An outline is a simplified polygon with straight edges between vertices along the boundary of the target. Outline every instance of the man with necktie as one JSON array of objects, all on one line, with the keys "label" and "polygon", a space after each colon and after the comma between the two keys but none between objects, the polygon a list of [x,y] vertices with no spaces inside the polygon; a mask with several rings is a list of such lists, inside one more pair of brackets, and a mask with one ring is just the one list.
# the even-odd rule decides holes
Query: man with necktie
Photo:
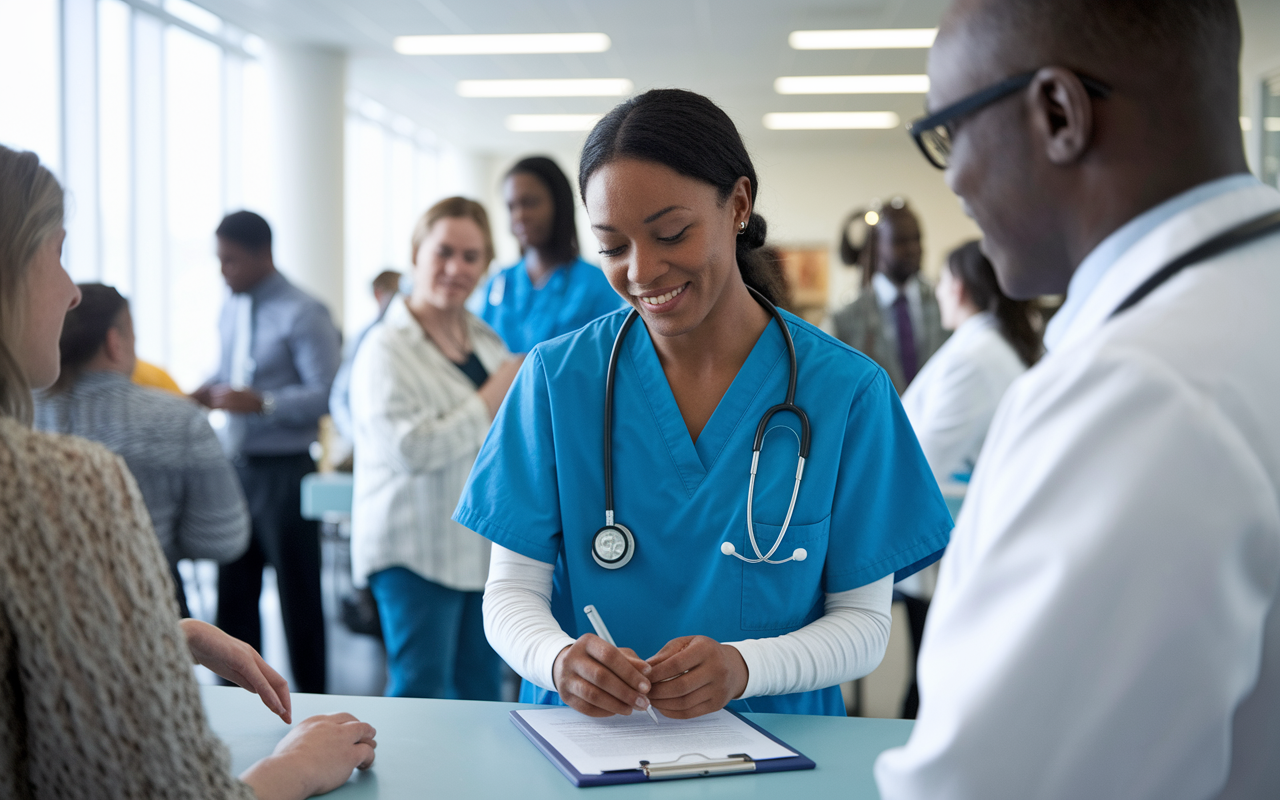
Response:
[{"label": "man with necktie", "polygon": [[217,230],[217,250],[224,279],[231,292],[220,315],[221,356],[218,372],[191,396],[223,417],[218,432],[229,457],[233,460],[247,499],[253,526],[249,550],[238,560],[219,568],[217,626],[261,650],[261,623],[258,610],[263,568],[267,563],[275,568],[292,672],[297,691],[319,693],[325,690],[325,635],[321,602],[319,533],[317,523],[302,519],[300,511],[300,479],[315,468],[309,452],[317,436],[319,419],[327,412],[330,387],[340,362],[339,335],[325,306],[289,282],[273,265],[270,225],[260,216],[247,210],[226,215]]},{"label": "man with necktie", "polygon": [[870,357],[886,370],[899,394],[903,392],[927,360],[948,337],[942,326],[933,287],[919,278],[922,251],[920,225],[914,213],[901,198],[895,198],[877,212],[876,224],[870,225],[866,243],[859,254],[864,276],[863,291],[855,301],[832,315],[830,329],[836,337]]}]

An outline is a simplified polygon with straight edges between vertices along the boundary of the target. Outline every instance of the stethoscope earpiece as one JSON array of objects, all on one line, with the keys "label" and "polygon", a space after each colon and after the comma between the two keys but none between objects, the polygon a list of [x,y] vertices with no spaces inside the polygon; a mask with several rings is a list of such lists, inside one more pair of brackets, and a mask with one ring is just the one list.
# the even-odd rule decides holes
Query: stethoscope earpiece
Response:
[{"label": "stethoscope earpiece", "polygon": [[808,555],[806,548],[796,548],[790,558],[777,561],[773,561],[765,557],[754,559],[747,558],[737,553],[736,548],[731,542],[726,541],[722,543],[720,549],[723,554],[729,556],[735,556],[747,563],[758,563],[781,564],[793,560],[799,562],[806,560]]}]

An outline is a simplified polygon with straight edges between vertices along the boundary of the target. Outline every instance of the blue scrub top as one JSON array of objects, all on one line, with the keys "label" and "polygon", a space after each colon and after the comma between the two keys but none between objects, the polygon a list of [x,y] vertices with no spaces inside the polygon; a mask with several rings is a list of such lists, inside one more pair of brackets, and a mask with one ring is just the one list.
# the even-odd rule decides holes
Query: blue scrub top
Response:
[{"label": "blue scrub top", "polygon": [[589,322],[622,307],[625,303],[612,288],[601,270],[578,257],[574,263],[555,269],[542,287],[535,287],[528,274],[524,259],[494,275],[477,296],[472,311],[494,328],[511,352],[528,352],[537,344],[578,329]]},{"label": "blue scrub top", "polygon": [[[771,320],[695,443],[688,432],[644,324],[631,327],[617,369],[613,447],[616,521],[632,530],[637,546],[631,563],[617,570],[602,569],[590,556],[592,537],[605,522],[602,459],[604,381],[612,343],[628,312],[620,311],[536,348],[526,361],[487,435],[453,519],[510,550],[556,567],[551,611],[566,633],[575,638],[593,629],[582,608],[594,603],[618,644],[649,658],[673,638],[700,633],[722,642],[786,635],[815,620],[824,613],[824,593],[851,590],[892,574],[899,580],[937,560],[948,542],[952,520],[886,372],[867,357],[784,311],[796,345],[798,366],[796,402],[811,418],[811,447],[792,522],[774,560],[804,546],[809,558],[779,565],[749,564],[720,552],[725,540],[750,557],[746,507],[753,435],[763,413],[785,398],[789,364],[783,335]],[[795,479],[799,424],[793,414],[775,414],[760,458],[754,503],[755,535],[763,553],[773,546],[790,501]],[[732,701],[734,710],[845,715],[838,686],[812,692]],[[526,702],[557,703],[559,696],[525,682],[520,698]]]}]

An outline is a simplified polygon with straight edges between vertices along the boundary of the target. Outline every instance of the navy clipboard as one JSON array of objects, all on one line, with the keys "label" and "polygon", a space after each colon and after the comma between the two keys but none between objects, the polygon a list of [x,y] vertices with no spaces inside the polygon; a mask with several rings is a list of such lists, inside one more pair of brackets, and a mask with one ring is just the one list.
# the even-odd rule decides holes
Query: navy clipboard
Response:
[{"label": "navy clipboard", "polygon": [[577,787],[585,787],[734,774],[746,774],[815,769],[816,763],[735,711],[725,709],[741,721],[775,742],[797,753],[792,757],[774,758],[757,761],[750,758],[749,754],[740,754],[719,760],[663,763],[640,762],[635,769],[616,770],[595,774],[584,774],[575,769],[568,759],[551,745],[520,716],[520,709],[509,712],[513,724]]}]

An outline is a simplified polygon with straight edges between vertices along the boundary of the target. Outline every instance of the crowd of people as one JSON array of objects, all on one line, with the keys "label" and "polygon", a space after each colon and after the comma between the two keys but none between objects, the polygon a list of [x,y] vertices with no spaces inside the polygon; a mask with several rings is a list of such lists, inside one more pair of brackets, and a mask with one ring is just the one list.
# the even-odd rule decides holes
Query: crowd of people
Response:
[{"label": "crowd of people", "polygon": [[[1265,349],[1280,338],[1274,312],[1280,196],[1246,173],[1237,126],[1239,19],[1230,0],[1110,5],[1091,0],[960,0],[948,13],[930,57],[930,115],[910,128],[925,157],[945,173],[985,234],[949,252],[934,286],[922,276],[922,221],[903,197],[875,204],[857,241],[845,230],[837,247],[861,275],[861,293],[818,327],[789,312],[782,262],[767,252],[758,176],[733,120],[710,99],[682,89],[651,90],[615,106],[586,137],[577,182],[602,266],[583,260],[571,181],[548,157],[520,159],[501,184],[521,260],[489,276],[495,250],[489,215],[477,200],[451,196],[427,208],[408,237],[409,273],[384,272],[373,282],[379,316],[344,349],[328,310],[275,267],[270,224],[252,211],[228,213],[214,234],[225,285],[218,370],[188,397],[137,356],[129,301],[111,286],[72,283],[61,266],[64,190],[34,155],[0,147],[0,612],[0,796],[143,796],[156,785],[190,797],[302,797],[331,789],[374,761],[375,730],[346,713],[309,718],[235,781],[224,746],[208,730],[190,665],[203,664],[292,723],[289,683],[260,657],[263,568],[275,569],[295,691],[325,692],[327,671],[318,524],[301,517],[301,486],[324,415],[353,443],[352,573],[376,602],[392,696],[499,700],[505,662],[522,678],[521,699],[601,717],[655,709],[674,719],[721,710],[844,715],[840,684],[869,674],[886,653],[894,598],[906,603],[919,675],[902,712],[919,720],[907,745],[880,757],[875,772],[885,797],[1259,797],[1276,788],[1277,586],[1280,582],[1280,434],[1269,408],[1280,382]],[[219,562],[216,624],[190,619],[176,563],[193,557]],[[1047,329],[1031,298],[1067,295]],[[607,618],[621,648],[594,633],[585,603]],[[954,523],[942,493],[967,487],[964,513]],[[1163,90],[1170,73],[1187,91]]]}]

